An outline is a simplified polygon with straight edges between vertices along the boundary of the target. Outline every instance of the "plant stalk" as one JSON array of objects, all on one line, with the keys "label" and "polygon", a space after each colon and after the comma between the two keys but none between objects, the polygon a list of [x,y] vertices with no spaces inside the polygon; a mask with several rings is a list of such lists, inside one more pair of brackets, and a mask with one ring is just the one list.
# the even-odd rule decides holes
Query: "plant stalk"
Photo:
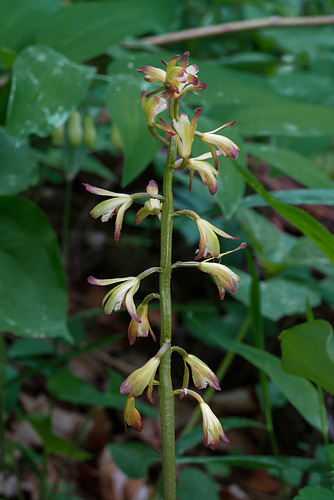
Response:
[{"label": "plant stalk", "polygon": [[[172,189],[173,171],[172,166],[175,164],[177,149],[175,141],[171,139],[168,149],[166,166],[163,183],[163,192],[164,200],[161,217],[161,243],[160,266],[163,270],[160,274],[160,300],[161,322],[161,346],[172,337],[172,303],[171,299],[172,245],[173,217],[173,193]],[[170,363],[171,359],[171,346],[163,356],[160,363],[159,372],[159,397],[161,429],[162,457],[163,491],[163,500],[176,500],[175,451],[174,403],[172,392],[172,387]]]}]

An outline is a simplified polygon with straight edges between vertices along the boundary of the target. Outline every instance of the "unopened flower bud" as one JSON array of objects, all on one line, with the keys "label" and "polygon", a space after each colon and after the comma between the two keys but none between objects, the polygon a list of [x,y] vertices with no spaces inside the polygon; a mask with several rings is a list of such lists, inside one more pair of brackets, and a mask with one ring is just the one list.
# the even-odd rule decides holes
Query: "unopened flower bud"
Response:
[{"label": "unopened flower bud", "polygon": [[69,143],[70,143],[72,147],[76,148],[81,144],[83,136],[83,132],[81,115],[79,111],[75,111],[70,115],[68,123],[68,135]]},{"label": "unopened flower bud", "polygon": [[84,118],[83,123],[83,127],[84,141],[87,147],[91,149],[93,149],[95,145],[96,141],[96,138],[97,134],[95,124],[93,119],[91,115],[86,115]]}]

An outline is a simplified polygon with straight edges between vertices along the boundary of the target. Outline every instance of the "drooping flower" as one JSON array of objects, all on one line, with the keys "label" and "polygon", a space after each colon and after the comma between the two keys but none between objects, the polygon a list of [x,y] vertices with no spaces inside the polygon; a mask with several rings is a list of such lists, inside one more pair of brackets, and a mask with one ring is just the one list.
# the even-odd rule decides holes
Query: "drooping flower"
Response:
[{"label": "drooping flower", "polygon": [[226,266],[222,265],[222,264],[205,261],[198,263],[198,268],[202,271],[211,274],[213,277],[219,290],[220,298],[223,299],[225,295],[227,289],[233,293],[236,293],[237,289],[236,287],[236,283],[240,283],[240,279],[239,276]]},{"label": "drooping flower", "polygon": [[220,422],[209,406],[203,400],[200,403],[200,408],[202,413],[203,423],[203,430],[205,441],[205,447],[209,446],[213,450],[216,448],[219,442],[219,438],[226,442],[229,442]]},{"label": "drooping flower", "polygon": [[216,132],[227,127],[232,126],[237,122],[233,121],[207,133],[202,133],[198,131],[195,132],[195,135],[200,137],[202,141],[208,145],[210,149],[215,165],[216,169],[218,169],[218,160],[215,145],[224,156],[229,158],[236,159],[239,151],[239,147],[231,140],[224,136],[219,135],[215,135]]},{"label": "drooping flower", "polygon": [[107,293],[103,299],[102,304],[104,306],[106,314],[110,314],[114,311],[117,311],[121,309],[127,309],[132,319],[139,323],[141,321],[137,313],[133,298],[140,285],[140,280],[136,277],[132,277],[109,279],[97,279],[91,276],[90,275],[88,282],[95,285],[103,286],[112,285],[116,283],[121,283]]},{"label": "drooping flower", "polygon": [[[159,199],[151,198],[145,202],[144,206],[137,212],[135,220],[135,224],[138,224],[144,220],[147,216],[152,215],[156,215],[160,220],[161,214],[162,204]],[[158,188],[157,183],[152,179],[148,184],[145,191],[149,194],[154,194],[154,195],[158,194]]]},{"label": "drooping flower", "polygon": [[201,360],[197,357],[191,354],[184,355],[184,361],[190,366],[192,374],[193,381],[196,388],[201,389],[206,388],[207,384],[213,387],[217,390],[221,390],[219,385],[219,381],[213,371]]},{"label": "drooping flower", "polygon": [[119,240],[125,212],[132,204],[134,199],[131,195],[121,193],[117,193],[93,186],[84,183],[86,190],[97,195],[110,197],[110,198],[100,203],[93,208],[90,213],[93,218],[101,217],[102,222],[107,222],[113,215],[117,213],[115,227],[114,237],[117,242]]},{"label": "drooping flower", "polygon": [[153,127],[156,123],[156,116],[163,111],[168,108],[168,100],[164,97],[168,96],[166,93],[161,95],[155,95],[148,100],[144,89],[141,94],[141,98],[142,106],[146,116],[148,123],[149,127]]},{"label": "drooping flower", "polygon": [[[195,158],[189,158],[187,161],[187,166],[190,171],[189,190],[191,190],[192,181],[195,170],[198,172],[204,184],[208,186],[210,194],[213,195],[217,192],[218,186],[216,177],[219,175],[216,169],[208,162],[203,160],[212,158],[211,153],[206,153]],[[180,167],[184,161],[182,159],[176,161],[175,166]]]},{"label": "drooping flower", "polygon": [[163,356],[169,347],[170,341],[166,341],[154,357],[150,359],[147,363],[140,368],[131,373],[127,378],[122,384],[120,388],[120,393],[122,394],[131,393],[132,396],[136,397],[142,394],[146,387],[148,387],[147,394],[148,399],[153,403],[152,393],[154,381],[154,377],[160,362],[161,357]]},{"label": "drooping flower", "polygon": [[184,349],[178,346],[173,346],[172,351],[178,352],[183,358],[185,365],[185,374],[183,384],[183,388],[188,388],[189,377],[188,372],[187,364],[190,366],[192,374],[193,381],[196,388],[201,389],[205,388],[208,384],[213,387],[217,390],[221,390],[219,385],[219,381],[214,373],[202,360],[195,356],[187,353]]},{"label": "drooping flower", "polygon": [[207,258],[212,256],[216,258],[220,255],[220,247],[218,238],[215,233],[216,233],[225,238],[232,239],[239,239],[239,238],[230,236],[230,235],[214,226],[209,222],[199,217],[196,217],[195,221],[200,234],[200,238],[199,247],[195,260],[202,258],[202,257]]},{"label": "drooping flower", "polygon": [[128,337],[130,345],[133,345],[137,337],[147,337],[150,332],[153,339],[156,340],[154,333],[150,325],[148,318],[148,302],[154,298],[160,298],[157,294],[152,293],[146,297],[143,301],[137,308],[137,314],[140,319],[140,323],[139,323],[132,319],[130,322],[128,330]]},{"label": "drooping flower", "polygon": [[139,412],[135,407],[135,400],[134,396],[130,393],[127,398],[127,401],[124,410],[124,420],[125,428],[126,430],[128,425],[132,426],[137,431],[141,432],[143,427],[141,416]]}]

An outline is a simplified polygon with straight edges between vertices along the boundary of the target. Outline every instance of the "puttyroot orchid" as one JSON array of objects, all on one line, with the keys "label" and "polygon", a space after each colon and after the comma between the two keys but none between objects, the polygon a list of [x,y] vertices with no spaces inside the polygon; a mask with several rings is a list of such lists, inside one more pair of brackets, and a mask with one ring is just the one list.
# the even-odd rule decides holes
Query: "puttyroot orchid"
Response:
[{"label": "puttyroot orchid", "polygon": [[124,408],[124,422],[126,430],[128,425],[132,426],[137,431],[141,432],[143,427],[141,416],[139,412],[135,407],[135,400],[134,396],[130,393],[127,398],[127,400],[126,404]]},{"label": "puttyroot orchid", "polygon": [[222,265],[222,264],[205,261],[198,263],[198,268],[203,272],[211,274],[213,277],[219,290],[220,298],[223,299],[225,295],[227,289],[233,293],[236,293],[237,289],[236,287],[236,283],[240,283],[240,279],[239,276],[226,266]]},{"label": "puttyroot orchid", "polygon": [[137,313],[133,298],[134,295],[138,289],[140,284],[138,277],[131,277],[111,279],[97,279],[91,276],[90,275],[88,282],[95,285],[102,286],[112,285],[117,283],[121,283],[107,293],[103,299],[102,304],[104,306],[106,314],[110,314],[114,311],[117,311],[121,309],[127,309],[132,319],[139,323],[141,321]]},{"label": "puttyroot orchid", "polygon": [[117,193],[96,187],[89,184],[83,184],[88,192],[102,196],[107,196],[111,198],[96,205],[90,213],[93,218],[101,217],[102,222],[106,222],[116,213],[117,213],[114,236],[115,240],[118,241],[120,236],[125,211],[132,205],[134,198],[133,196],[127,194]]},{"label": "puttyroot orchid", "polygon": [[142,394],[146,387],[148,387],[147,394],[148,399],[153,403],[152,393],[154,381],[154,377],[160,362],[161,357],[163,356],[169,347],[170,342],[166,341],[154,357],[150,359],[147,363],[140,368],[136,370],[131,374],[127,378],[122,384],[120,388],[120,393],[123,394],[130,393],[135,397],[136,397]]},{"label": "puttyroot orchid", "polygon": [[220,422],[209,406],[203,400],[200,403],[200,408],[202,413],[203,423],[203,428],[205,447],[209,446],[213,450],[216,448],[219,442],[219,438],[226,442],[229,442]]}]

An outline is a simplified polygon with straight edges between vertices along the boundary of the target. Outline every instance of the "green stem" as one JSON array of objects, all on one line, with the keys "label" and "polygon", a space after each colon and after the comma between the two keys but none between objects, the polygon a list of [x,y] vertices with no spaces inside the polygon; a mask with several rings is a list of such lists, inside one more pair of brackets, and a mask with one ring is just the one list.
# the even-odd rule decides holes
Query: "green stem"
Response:
[{"label": "green stem", "polygon": [[[163,183],[163,190],[164,200],[161,217],[161,243],[160,266],[163,270],[160,274],[161,345],[172,338],[172,313],[171,290],[171,278],[173,215],[173,193],[172,189],[173,173],[173,166],[175,162],[177,149],[175,141],[172,139],[169,145],[166,166]],[[162,456],[163,490],[163,500],[176,500],[175,451],[174,405],[174,399],[172,393],[172,386],[170,366],[171,356],[171,346],[163,356],[160,363],[159,374],[159,396],[161,428]]]}]

